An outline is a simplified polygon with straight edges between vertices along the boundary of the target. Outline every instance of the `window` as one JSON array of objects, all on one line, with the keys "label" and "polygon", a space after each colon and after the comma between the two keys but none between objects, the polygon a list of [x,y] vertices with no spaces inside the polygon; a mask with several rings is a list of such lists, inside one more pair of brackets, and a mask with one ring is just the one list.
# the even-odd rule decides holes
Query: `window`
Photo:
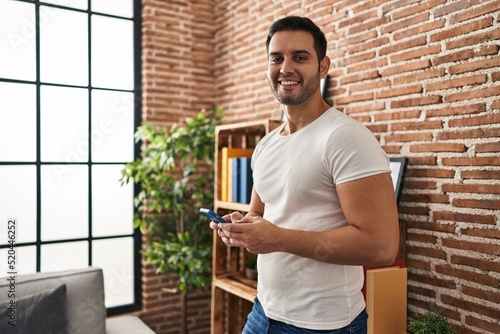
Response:
[{"label": "window", "polygon": [[[103,268],[105,280],[106,305],[110,314],[134,310],[140,308],[140,234],[133,229],[133,185],[120,186],[121,170],[126,162],[132,161],[139,152],[134,143],[134,131],[140,120],[140,0],[48,0],[44,1],[0,0],[0,277],[10,272],[21,274],[81,268],[91,265]],[[10,248],[8,229],[9,221],[15,221],[15,266],[10,268],[6,265]]]}]

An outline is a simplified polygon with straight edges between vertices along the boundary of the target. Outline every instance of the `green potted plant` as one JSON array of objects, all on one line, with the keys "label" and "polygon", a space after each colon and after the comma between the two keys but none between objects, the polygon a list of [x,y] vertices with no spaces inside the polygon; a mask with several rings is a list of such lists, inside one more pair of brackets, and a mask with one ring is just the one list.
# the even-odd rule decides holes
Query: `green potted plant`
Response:
[{"label": "green potted plant", "polygon": [[450,323],[444,317],[431,312],[426,313],[417,315],[414,319],[409,322],[408,328],[409,332],[413,334],[455,334],[455,333]]},{"label": "green potted plant", "polygon": [[247,259],[247,261],[245,269],[245,276],[250,279],[254,280],[257,279],[257,255],[255,254],[250,254]]},{"label": "green potted plant", "polygon": [[137,142],[141,141],[141,157],[132,162],[126,164],[122,172],[121,184],[132,182],[140,184],[140,192],[135,196],[134,204],[137,209],[133,225],[144,233],[144,240],[142,253],[146,261],[154,265],[159,273],[163,273],[175,281],[173,292],[181,291],[181,333],[187,333],[187,294],[189,289],[200,290],[206,288],[210,280],[211,265],[212,231],[207,225],[207,219],[198,213],[199,207],[210,207],[213,203],[213,171],[215,136],[215,128],[221,121],[223,114],[221,108],[215,108],[208,111],[203,110],[194,118],[187,118],[184,126],[173,125],[170,129],[157,125],[146,123],[138,127],[135,136]]}]

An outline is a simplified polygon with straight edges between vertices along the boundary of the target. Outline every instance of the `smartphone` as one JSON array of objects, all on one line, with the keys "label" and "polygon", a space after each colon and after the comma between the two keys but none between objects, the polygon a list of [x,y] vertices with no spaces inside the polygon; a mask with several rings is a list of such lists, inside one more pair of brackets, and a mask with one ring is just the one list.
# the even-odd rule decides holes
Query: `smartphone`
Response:
[{"label": "smartphone", "polygon": [[230,223],[212,210],[204,208],[200,208],[199,210],[200,214],[201,214],[207,217],[213,221],[215,222],[222,223]]}]

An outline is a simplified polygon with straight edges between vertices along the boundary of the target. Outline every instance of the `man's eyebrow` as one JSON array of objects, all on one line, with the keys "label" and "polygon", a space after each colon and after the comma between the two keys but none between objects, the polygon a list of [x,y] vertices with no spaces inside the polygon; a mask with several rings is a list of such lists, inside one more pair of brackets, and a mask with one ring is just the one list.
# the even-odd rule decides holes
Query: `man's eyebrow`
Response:
[{"label": "man's eyebrow", "polygon": [[282,55],[282,53],[280,52],[275,51],[277,52],[271,52],[270,51],[269,56],[278,56]]},{"label": "man's eyebrow", "polygon": [[305,50],[296,50],[291,53],[295,54],[306,54],[310,55],[312,54],[308,51],[304,49]]},{"label": "man's eyebrow", "polygon": [[[296,55],[301,54],[305,54],[310,55],[312,54],[308,51],[304,49],[298,49],[300,50],[296,50],[292,51],[292,54]],[[271,52],[270,51],[269,56],[280,56],[284,53],[277,51],[273,52]]]}]

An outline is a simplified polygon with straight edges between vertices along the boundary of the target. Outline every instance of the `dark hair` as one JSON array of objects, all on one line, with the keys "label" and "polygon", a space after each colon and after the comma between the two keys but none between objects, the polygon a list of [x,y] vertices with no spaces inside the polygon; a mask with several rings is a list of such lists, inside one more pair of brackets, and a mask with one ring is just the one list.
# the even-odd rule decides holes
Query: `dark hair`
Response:
[{"label": "dark hair", "polygon": [[326,56],[327,42],[324,33],[320,29],[313,21],[308,18],[304,17],[292,16],[288,16],[277,21],[273,23],[269,29],[268,36],[266,42],[266,50],[269,51],[269,45],[271,40],[273,36],[276,32],[288,30],[297,31],[304,31],[309,33],[313,36],[314,40],[314,48],[316,52],[318,57],[318,61],[320,61]]}]

